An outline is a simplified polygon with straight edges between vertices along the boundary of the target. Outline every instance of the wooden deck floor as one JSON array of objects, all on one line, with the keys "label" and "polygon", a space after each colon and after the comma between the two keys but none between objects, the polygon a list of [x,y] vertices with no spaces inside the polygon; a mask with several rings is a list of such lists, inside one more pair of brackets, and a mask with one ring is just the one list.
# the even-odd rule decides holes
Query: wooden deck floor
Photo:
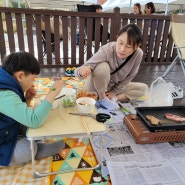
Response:
[{"label": "wooden deck floor", "polygon": [[[145,83],[150,86],[150,85],[157,77],[162,76],[166,69],[167,69],[168,65],[154,64],[142,64],[137,75],[133,81],[137,82],[141,82]],[[165,78],[166,81],[168,82],[172,82],[174,85],[182,87],[184,90],[185,92],[185,77],[183,73],[182,69],[180,65],[176,65],[173,69]],[[40,77],[50,77],[55,76],[59,74],[64,75],[65,69],[63,68],[42,68],[40,75]],[[185,105],[185,100],[184,98],[182,99],[174,100],[174,105]]]}]

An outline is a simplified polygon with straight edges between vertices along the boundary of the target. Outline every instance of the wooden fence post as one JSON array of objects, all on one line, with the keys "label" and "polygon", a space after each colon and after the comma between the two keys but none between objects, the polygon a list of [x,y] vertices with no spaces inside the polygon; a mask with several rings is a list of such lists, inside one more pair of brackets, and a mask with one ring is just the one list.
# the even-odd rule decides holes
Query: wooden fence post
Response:
[{"label": "wooden fence post", "polygon": [[111,28],[113,28],[111,31],[111,41],[115,41],[118,33],[120,29],[120,8],[119,7],[115,7],[114,9],[114,13],[115,15],[113,19],[113,22],[111,24]]}]

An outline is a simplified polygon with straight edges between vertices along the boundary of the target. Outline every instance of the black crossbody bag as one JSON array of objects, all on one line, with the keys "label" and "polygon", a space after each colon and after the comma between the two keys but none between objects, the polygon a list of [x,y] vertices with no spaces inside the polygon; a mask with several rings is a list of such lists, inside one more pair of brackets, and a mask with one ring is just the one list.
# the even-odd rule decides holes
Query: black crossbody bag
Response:
[{"label": "black crossbody bag", "polygon": [[131,58],[134,54],[135,52],[132,53],[132,54],[128,56],[124,62],[114,71],[111,73],[110,72],[111,75],[115,73],[121,69],[125,64],[126,66],[126,64]]}]

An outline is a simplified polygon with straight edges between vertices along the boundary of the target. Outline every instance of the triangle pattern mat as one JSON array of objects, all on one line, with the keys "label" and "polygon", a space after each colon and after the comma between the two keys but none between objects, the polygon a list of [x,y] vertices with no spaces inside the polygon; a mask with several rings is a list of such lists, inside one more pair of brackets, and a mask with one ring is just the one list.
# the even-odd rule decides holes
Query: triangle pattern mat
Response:
[{"label": "triangle pattern mat", "polygon": [[[89,139],[87,138],[80,140],[77,138],[67,138],[63,139],[65,143],[65,148],[60,151],[59,154],[53,156],[52,164],[51,167],[51,171],[62,170],[70,169],[75,168],[83,168],[92,167],[96,166],[97,162],[92,146]],[[85,171],[75,171],[67,173],[63,173],[55,175],[50,176],[50,179],[51,185],[111,185],[111,182],[109,176],[105,177],[102,177],[101,172],[101,170],[87,170]]]}]

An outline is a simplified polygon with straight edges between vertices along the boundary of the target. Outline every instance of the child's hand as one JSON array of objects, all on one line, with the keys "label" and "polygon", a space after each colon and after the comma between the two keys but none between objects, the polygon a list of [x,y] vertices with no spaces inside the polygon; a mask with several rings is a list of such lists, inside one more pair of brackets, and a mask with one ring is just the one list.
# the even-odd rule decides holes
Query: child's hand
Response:
[{"label": "child's hand", "polygon": [[59,94],[61,90],[65,85],[64,81],[60,79],[59,79],[57,80],[56,80],[51,88],[51,91],[49,92],[52,92],[56,94],[57,96]]},{"label": "child's hand", "polygon": [[25,94],[26,101],[27,100],[32,100],[35,96],[36,94],[36,90],[33,84],[32,87],[27,90]]},{"label": "child's hand", "polygon": [[56,80],[51,88],[49,93],[47,94],[45,99],[49,101],[51,103],[54,101],[55,97],[59,94],[61,90],[65,85],[64,81],[62,80],[57,80],[57,82]]}]

